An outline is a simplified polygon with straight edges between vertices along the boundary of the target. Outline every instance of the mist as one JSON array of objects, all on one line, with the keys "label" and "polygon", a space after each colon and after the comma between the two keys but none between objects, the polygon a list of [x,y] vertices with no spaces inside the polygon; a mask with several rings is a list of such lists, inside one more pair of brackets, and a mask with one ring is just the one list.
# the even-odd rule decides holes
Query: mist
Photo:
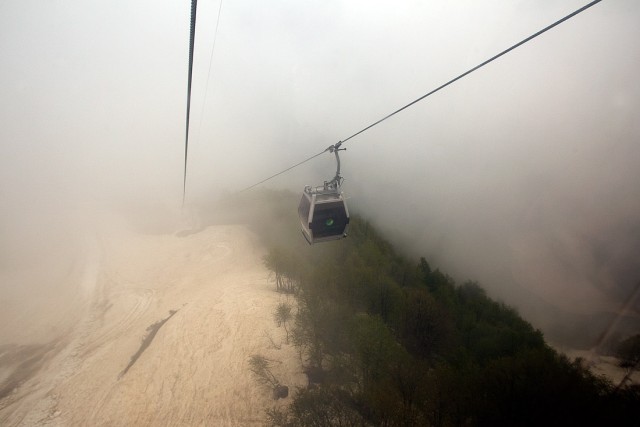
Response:
[{"label": "mist", "polygon": [[[579,315],[620,311],[640,279],[640,199],[636,185],[640,180],[640,89],[636,80],[640,70],[640,5],[631,0],[604,1],[538,38],[346,143],[340,158],[350,209],[374,221],[391,241],[413,257],[423,256],[458,280],[476,279],[494,296],[518,307],[535,326],[544,325],[548,307]],[[34,295],[42,299],[34,310],[47,310],[52,297],[61,311],[74,294],[95,246],[91,237],[95,227],[120,217],[150,232],[170,232],[181,216],[189,21],[189,2],[115,1],[99,4],[71,0],[54,2],[25,1],[0,3],[0,239],[1,297],[5,306],[3,336],[25,316],[26,301]],[[240,190],[325,149],[583,5],[580,1],[416,2],[275,2],[239,1],[223,3],[213,58],[211,54],[219,2],[200,0],[198,8],[186,200],[188,209]],[[301,191],[305,184],[318,185],[335,174],[334,158],[328,154],[268,182],[265,186]],[[638,300],[627,315],[638,319]]]}]

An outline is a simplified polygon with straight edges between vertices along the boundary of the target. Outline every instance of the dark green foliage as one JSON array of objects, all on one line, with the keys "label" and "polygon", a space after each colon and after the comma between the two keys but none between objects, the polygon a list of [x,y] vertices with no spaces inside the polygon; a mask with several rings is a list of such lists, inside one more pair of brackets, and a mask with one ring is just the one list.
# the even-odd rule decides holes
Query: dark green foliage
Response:
[{"label": "dark green foliage", "polygon": [[346,351],[349,345],[347,325],[351,318],[351,314],[347,306],[336,302],[331,302],[309,295],[304,295],[300,301],[300,307],[296,316],[295,323],[292,333],[293,343],[305,351],[312,365],[317,366],[322,366],[323,361],[327,356],[332,357],[337,356]]},{"label": "dark green foliage", "polygon": [[617,347],[616,352],[616,356],[619,360],[619,366],[626,369],[626,373],[618,388],[626,384],[630,379],[633,372],[640,369],[640,334],[637,334],[622,341]]},{"label": "dark green foliage", "polygon": [[305,265],[297,255],[296,253],[283,250],[282,248],[276,247],[269,251],[269,252],[263,259],[264,265],[275,274],[276,291],[286,293],[296,293],[300,282],[305,274]]},{"label": "dark green foliage", "polygon": [[420,288],[404,289],[404,298],[402,302],[402,310],[399,314],[397,331],[400,339],[408,351],[419,357],[430,358],[436,355],[445,353],[447,349],[454,332],[452,323],[448,313],[437,302],[427,290]]},{"label": "dark green foliage", "polygon": [[395,356],[400,347],[395,341],[389,329],[381,319],[364,314],[358,314],[351,319],[348,334],[351,346],[349,353],[353,358],[353,365],[357,373],[358,385],[361,390],[367,390],[387,375],[387,368]]},{"label": "dark green foliage", "polygon": [[525,349],[544,348],[544,341],[541,332],[534,330],[530,324],[524,320],[511,308],[490,299],[479,285],[473,282],[468,282],[459,287],[455,288],[450,284],[443,284],[433,295],[449,308],[449,312],[455,317],[456,329],[456,338],[459,346],[475,361],[482,364],[489,360],[501,357],[511,356]]},{"label": "dark green foliage", "polygon": [[616,351],[616,357],[618,357],[620,366],[624,368],[633,370],[636,369],[640,369],[640,334],[636,335],[626,339],[619,344]]},{"label": "dark green foliage", "polygon": [[[270,425],[293,426],[367,426],[528,426],[551,425],[639,425],[640,392],[637,386],[614,387],[611,383],[595,376],[579,362],[571,362],[548,347],[540,331],[536,330],[513,309],[491,299],[476,282],[467,282],[459,286],[448,275],[433,267],[423,258],[415,265],[396,253],[389,243],[383,240],[369,223],[353,214],[349,236],[344,240],[316,245],[302,249],[297,243],[270,252],[266,260],[267,265],[296,280],[299,309],[291,333],[292,341],[299,349],[307,365],[326,372],[326,381],[309,389],[299,390],[287,411],[270,411]],[[298,234],[297,223],[290,222],[289,233]]]},{"label": "dark green foliage", "polygon": [[579,363],[571,363],[565,358],[548,349],[536,349],[523,352],[513,357],[498,358],[488,362],[475,378],[472,387],[479,391],[478,398],[474,403],[474,412],[479,425],[516,425],[520,426],[559,425],[591,425],[603,412],[602,402],[600,393],[607,391],[608,385],[595,377]]},{"label": "dark green foliage", "polygon": [[288,411],[268,410],[267,417],[270,425],[280,427],[329,427],[333,426],[346,427],[353,427],[366,425],[361,415],[355,408],[355,405],[348,393],[338,388],[328,387],[309,389],[299,389]]}]

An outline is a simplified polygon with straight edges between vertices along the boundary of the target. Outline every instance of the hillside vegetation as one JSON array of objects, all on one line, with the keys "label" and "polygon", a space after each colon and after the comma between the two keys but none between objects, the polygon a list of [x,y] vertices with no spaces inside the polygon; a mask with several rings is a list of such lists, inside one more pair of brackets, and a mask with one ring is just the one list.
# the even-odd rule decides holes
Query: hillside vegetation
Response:
[{"label": "hillside vegetation", "polygon": [[471,281],[460,284],[422,258],[416,262],[404,258],[363,218],[353,215],[348,239],[308,247],[299,233],[295,211],[296,199],[288,193],[263,192],[258,195],[261,214],[248,219],[272,248],[264,262],[295,294],[298,308],[290,334],[309,372],[310,386],[295,392],[289,409],[269,411],[269,424],[276,426],[456,426],[639,425],[640,387],[633,385],[618,387],[590,372],[581,360],[572,361],[548,347],[541,332],[535,329],[513,309],[488,297],[480,285]]}]

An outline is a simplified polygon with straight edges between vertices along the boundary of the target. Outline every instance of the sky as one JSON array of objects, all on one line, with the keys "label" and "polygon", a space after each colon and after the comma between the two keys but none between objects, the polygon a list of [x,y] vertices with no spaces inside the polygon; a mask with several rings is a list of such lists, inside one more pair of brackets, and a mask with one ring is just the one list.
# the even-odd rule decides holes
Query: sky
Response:
[{"label": "sky", "polygon": [[[640,4],[633,0],[604,0],[576,17],[344,144],[341,160],[350,210],[368,217],[411,256],[423,256],[458,280],[477,279],[492,294],[534,316],[534,300],[577,313],[619,310],[640,279],[640,84]],[[188,205],[236,192],[327,148],[585,4],[574,0],[412,1],[278,1],[234,0],[198,2],[186,198]],[[182,199],[190,1],[156,1],[5,0],[0,2],[0,264],[3,272],[60,265],[56,260],[84,228],[86,212],[130,209],[142,215],[179,212]],[[317,185],[334,176],[335,161],[329,153],[263,185],[299,191],[307,184]],[[217,11],[222,10],[213,51]]]}]

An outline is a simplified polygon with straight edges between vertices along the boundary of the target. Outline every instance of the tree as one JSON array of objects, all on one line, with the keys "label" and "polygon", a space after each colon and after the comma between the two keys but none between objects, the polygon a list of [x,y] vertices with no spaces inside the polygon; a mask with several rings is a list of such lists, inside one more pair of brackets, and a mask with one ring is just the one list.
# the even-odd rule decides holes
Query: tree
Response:
[{"label": "tree", "polygon": [[620,384],[620,387],[629,380],[633,372],[640,369],[640,334],[637,334],[624,340],[617,346],[616,356],[619,360],[619,366],[626,369],[626,374]]},{"label": "tree", "polygon": [[270,361],[263,356],[257,354],[251,356],[249,362],[251,372],[253,373],[256,380],[261,384],[275,389],[280,384],[274,375],[271,370],[271,365]]},{"label": "tree", "polygon": [[406,289],[405,294],[405,299],[402,312],[400,317],[399,334],[405,347],[410,353],[424,358],[428,358],[442,352],[447,348],[449,339],[452,333],[452,325],[447,313],[442,310],[432,296],[425,289]]},{"label": "tree", "polygon": [[[296,426],[429,425],[442,427],[452,425],[637,425],[640,386],[630,385],[616,388],[608,381],[593,374],[579,362],[571,362],[546,345],[543,335],[511,308],[494,300],[474,281],[458,286],[452,278],[423,259],[417,265],[398,254],[366,221],[354,215],[351,219],[350,238],[309,248],[294,243],[282,245],[265,258],[265,265],[275,272],[279,291],[286,291],[287,278],[295,278],[297,308],[294,320],[285,321],[307,371],[322,373],[322,381],[313,381],[312,387],[299,389],[288,408],[268,412],[269,422],[275,426]],[[300,241],[297,224],[292,223],[278,233],[294,232]],[[630,368],[639,366],[636,360],[622,362]],[[272,226],[267,231],[275,236]]]},{"label": "tree", "polygon": [[286,334],[286,339],[287,345],[289,342],[289,334],[287,324],[292,318],[292,309],[291,305],[285,302],[280,302],[276,308],[274,315],[274,319],[278,326],[283,326],[285,330]]},{"label": "tree", "polygon": [[278,292],[287,293],[295,293],[298,286],[300,273],[299,268],[300,263],[297,259],[295,255],[288,252],[280,248],[272,248],[269,252],[263,259],[264,265],[275,273],[276,289]]},{"label": "tree", "polygon": [[271,370],[271,361],[260,355],[252,355],[249,361],[250,369],[254,375],[255,379],[264,386],[269,387],[272,391],[274,400],[287,397],[289,393],[289,388],[278,381]]},{"label": "tree", "polygon": [[335,388],[318,387],[313,389],[298,389],[293,401],[287,410],[272,409],[267,411],[267,425],[275,427],[330,427],[335,426],[354,427],[366,425],[362,417],[354,407],[354,403],[345,391]]},{"label": "tree", "polygon": [[364,314],[358,314],[352,319],[350,327],[350,340],[353,346],[352,353],[355,357],[356,365],[356,370],[359,375],[362,389],[367,389],[374,382],[381,380],[382,377],[388,374],[387,369],[398,345],[395,341],[390,330],[379,317],[371,316]]}]

